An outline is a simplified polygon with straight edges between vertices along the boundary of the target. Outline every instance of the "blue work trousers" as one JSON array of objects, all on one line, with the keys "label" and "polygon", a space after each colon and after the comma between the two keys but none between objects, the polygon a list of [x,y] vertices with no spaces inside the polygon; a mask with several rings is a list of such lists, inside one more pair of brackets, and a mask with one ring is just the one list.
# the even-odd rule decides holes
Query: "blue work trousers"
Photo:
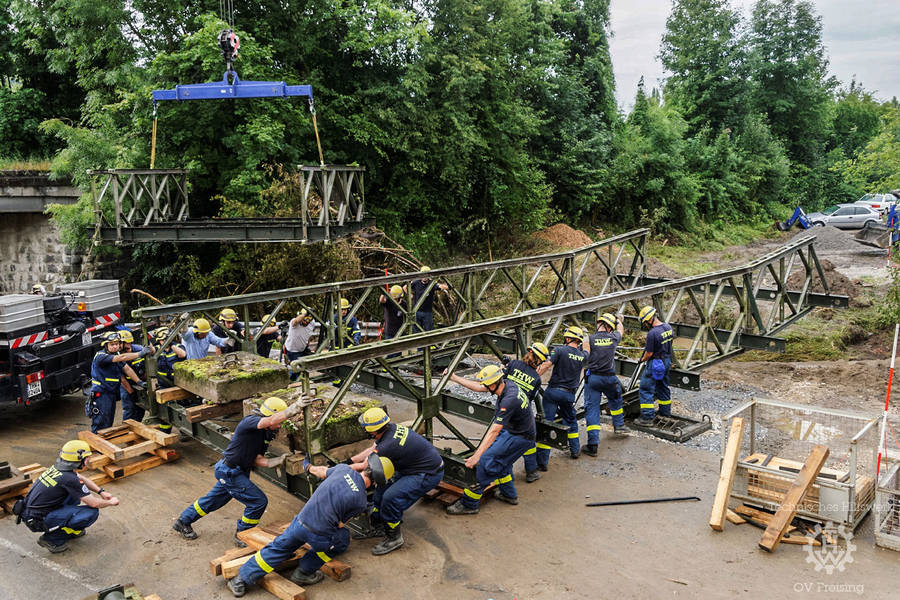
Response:
[{"label": "blue work trousers", "polygon": [[136,391],[130,394],[125,390],[124,386],[120,386],[120,399],[122,404],[123,414],[123,420],[132,419],[140,423],[142,421],[145,414],[145,409],[140,406],[136,403],[138,392]]},{"label": "blue work trousers", "polygon": [[656,415],[654,400],[658,400],[659,404],[658,415],[663,416],[671,416],[671,395],[669,385],[669,375],[671,367],[671,361],[668,357],[663,360],[665,367],[665,374],[662,380],[655,380],[652,376],[649,362],[645,367],[641,375],[639,391],[639,399],[642,419],[653,419]]},{"label": "blue work trousers", "polygon": [[110,391],[102,391],[94,389],[91,392],[85,408],[86,415],[91,419],[91,429],[92,433],[97,433],[98,431],[112,426],[114,421],[115,415],[116,402],[118,398],[118,393]]},{"label": "blue work trousers", "polygon": [[377,486],[373,498],[374,505],[373,520],[379,519],[392,529],[398,526],[401,522],[403,513],[428,492],[436,487],[443,478],[443,467],[437,473],[404,475],[393,478],[384,486]]},{"label": "blue work trousers", "polygon": [[243,516],[237,521],[236,531],[240,531],[251,528],[257,525],[267,506],[267,496],[249,479],[249,473],[239,468],[232,468],[225,464],[224,460],[219,460],[214,467],[214,473],[217,479],[215,486],[205,495],[197,500],[183,511],[179,518],[183,523],[191,524],[203,516],[220,508],[226,504],[233,498],[245,505]]},{"label": "blue work trousers", "polygon": [[534,440],[509,433],[503,428],[493,443],[482,455],[476,468],[476,475],[477,483],[475,489],[465,488],[460,500],[464,506],[471,508],[477,507],[485,488],[496,481],[502,494],[510,498],[516,498],[517,494],[513,481],[512,466],[528,449],[534,446]]},{"label": "blue work trousers", "polygon": [[99,515],[99,509],[80,505],[80,501],[69,497],[63,506],[48,513],[43,520],[46,532],[44,535],[45,539],[56,545],[60,545],[69,539],[79,536],[84,530],[95,522]]},{"label": "blue work trousers", "polygon": [[434,329],[433,318],[433,312],[429,311],[420,311],[422,310],[416,312],[416,322],[422,331],[431,331]]},{"label": "blue work trousers", "polygon": [[305,543],[310,545],[312,549],[306,552],[297,565],[305,573],[312,574],[324,564],[347,550],[350,543],[350,534],[346,528],[339,528],[329,534],[317,534],[306,528],[297,515],[285,531],[260,550],[240,567],[239,578],[247,584],[253,584],[275,569]]},{"label": "blue work trousers", "polygon": [[[564,426],[568,427],[568,440],[570,452],[577,453],[580,449],[578,426],[575,409],[575,394],[560,388],[547,388],[543,394],[543,404],[546,420],[553,421],[558,414]],[[545,465],[549,462],[550,449],[538,447],[536,459],[539,464]]]},{"label": "blue work trousers", "polygon": [[288,364],[290,373],[291,380],[295,380],[299,376],[299,372],[295,373],[290,369],[290,363],[299,358],[312,354],[308,347],[303,350],[296,352],[285,350],[283,350],[288,360]]},{"label": "blue work trousers", "polygon": [[585,383],[585,417],[588,445],[595,445],[599,444],[599,435],[601,416],[601,406],[604,394],[606,396],[614,427],[619,428],[624,427],[624,414],[621,387],[618,377],[614,375],[601,375],[591,374]]}]

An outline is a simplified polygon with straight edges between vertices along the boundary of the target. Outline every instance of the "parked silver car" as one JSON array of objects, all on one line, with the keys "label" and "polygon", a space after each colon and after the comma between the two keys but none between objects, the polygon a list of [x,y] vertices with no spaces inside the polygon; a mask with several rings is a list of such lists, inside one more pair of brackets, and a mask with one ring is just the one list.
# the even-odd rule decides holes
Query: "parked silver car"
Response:
[{"label": "parked silver car", "polygon": [[853,204],[839,204],[830,207],[820,212],[811,213],[806,216],[814,226],[830,225],[842,229],[861,229],[868,223],[876,224],[880,222],[880,215],[878,211],[863,205]]},{"label": "parked silver car", "polygon": [[853,204],[867,206],[875,210],[881,215],[885,215],[893,204],[897,202],[897,197],[894,193],[874,194],[866,194]]}]

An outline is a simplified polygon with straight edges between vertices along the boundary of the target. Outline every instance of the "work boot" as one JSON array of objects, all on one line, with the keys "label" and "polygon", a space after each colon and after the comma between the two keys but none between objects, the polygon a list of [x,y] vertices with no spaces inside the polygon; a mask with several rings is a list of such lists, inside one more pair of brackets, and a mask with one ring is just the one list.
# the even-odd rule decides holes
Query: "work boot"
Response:
[{"label": "work boot", "polygon": [[580,450],[578,451],[570,451],[570,453],[569,455],[571,459],[578,459],[580,456]]},{"label": "work boot", "polygon": [[384,539],[371,550],[373,555],[384,555],[402,546],[404,542],[399,525],[393,529],[388,527]]},{"label": "work boot", "polygon": [[623,436],[628,434],[628,428],[623,425],[624,426],[616,427],[614,429],[614,434],[619,436]]},{"label": "work boot", "polygon": [[47,549],[52,553],[61,553],[70,549],[65,541],[59,544],[56,544],[51,541],[47,539],[45,535],[41,535],[37,541],[38,545]]},{"label": "work boot", "polygon": [[191,524],[184,523],[180,518],[175,521],[173,525],[173,529],[178,532],[186,539],[191,540],[196,539],[198,535],[192,528]]},{"label": "work boot", "polygon": [[246,591],[246,584],[239,575],[227,580],[226,579],[227,586],[232,592],[235,597],[241,597],[245,595]]},{"label": "work boot", "polygon": [[592,457],[596,457],[598,454],[598,446],[595,444],[589,444],[584,447],[584,453]]},{"label": "work boot", "polygon": [[652,426],[655,420],[655,417],[654,417],[647,419],[643,417],[640,417],[633,422],[636,424],[642,426]]},{"label": "work boot", "polygon": [[533,471],[526,471],[525,479],[526,483],[531,483],[540,479],[541,475],[537,470]]},{"label": "work boot", "polygon": [[548,470],[548,465],[546,464],[538,464],[538,470],[543,472],[547,472]]},{"label": "work boot", "polygon": [[454,515],[476,514],[479,512],[479,508],[477,506],[474,508],[470,508],[464,505],[461,501],[462,500],[458,500],[450,505],[446,507],[447,514]]},{"label": "work boot", "polygon": [[242,540],[238,537],[238,535],[239,531],[236,531],[233,540],[234,538],[234,543],[237,548],[246,548],[247,544]]},{"label": "work boot", "polygon": [[72,539],[74,539],[82,537],[86,534],[86,530],[82,529],[78,533],[74,534],[70,534]]},{"label": "work boot", "polygon": [[518,505],[519,502],[517,497],[511,497],[504,495],[500,489],[496,489],[494,495],[496,499],[507,503],[513,505]]},{"label": "work boot", "polygon": [[293,582],[302,586],[310,586],[320,582],[324,577],[321,571],[317,570],[311,574],[305,573],[299,566],[294,569],[289,578]]}]

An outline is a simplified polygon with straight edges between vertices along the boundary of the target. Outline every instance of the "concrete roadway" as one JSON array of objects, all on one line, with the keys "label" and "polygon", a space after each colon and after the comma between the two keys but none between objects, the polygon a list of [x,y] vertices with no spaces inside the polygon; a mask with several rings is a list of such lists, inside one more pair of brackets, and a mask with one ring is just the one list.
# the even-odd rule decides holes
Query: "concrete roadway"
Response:
[{"label": "concrete roadway", "polygon": [[[524,484],[520,463],[516,473],[521,502],[516,508],[492,500],[477,516],[451,517],[437,503],[419,503],[408,512],[404,524],[405,546],[389,555],[375,558],[368,553],[376,540],[355,541],[342,559],[353,567],[352,579],[339,583],[327,579],[307,591],[311,600],[345,594],[358,599],[395,598],[505,600],[579,598],[822,598],[835,597],[896,598],[896,575],[900,554],[874,547],[870,517],[857,532],[854,561],[831,576],[814,570],[803,547],[782,545],[771,555],[756,548],[762,531],[747,525],[727,525],[725,533],[712,533],[707,523],[718,474],[718,458],[706,452],[636,436],[618,440],[604,430],[600,457],[574,460],[555,452],[550,469],[538,483]],[[199,539],[188,543],[170,529],[178,512],[213,485],[212,466],[219,456],[195,441],[178,444],[182,459],[105,486],[122,500],[121,506],[106,508],[84,538],[71,542],[71,551],[55,556],[35,544],[37,536],[8,517],[0,520],[0,600],[81,599],[111,584],[133,582],[145,595],[156,593],[164,600],[232,598],[222,580],[209,574],[208,561],[232,547],[232,535],[241,507],[236,501],[196,523]],[[0,457],[18,465],[31,463],[52,464],[61,444],[89,426],[80,399],[74,397],[26,413],[0,415]],[[704,502],[597,508],[583,507],[586,501],[697,494]],[[297,499],[262,481],[271,502],[262,522],[290,520],[302,505]],[[246,598],[272,598],[267,592],[253,588]]]}]

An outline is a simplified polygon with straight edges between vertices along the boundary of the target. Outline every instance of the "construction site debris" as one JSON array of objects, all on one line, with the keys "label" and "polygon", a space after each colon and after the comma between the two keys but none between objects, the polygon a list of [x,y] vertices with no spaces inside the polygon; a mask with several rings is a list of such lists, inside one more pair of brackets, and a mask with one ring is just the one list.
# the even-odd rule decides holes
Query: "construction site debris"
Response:
[{"label": "construction site debris", "polygon": [[575,229],[563,223],[559,223],[534,234],[535,238],[547,241],[552,247],[560,249],[573,249],[588,245],[594,242],[583,232]]},{"label": "construction site debris", "polygon": [[[862,283],[858,280],[851,280],[836,270],[834,264],[830,261],[826,259],[820,259],[820,263],[829,287],[829,292],[832,294],[848,296],[852,300],[859,296],[862,291]],[[787,279],[788,289],[800,289],[805,279],[805,272],[801,270],[795,272]],[[813,281],[810,291],[818,293],[824,293],[824,288],[818,274],[814,274]]]}]

